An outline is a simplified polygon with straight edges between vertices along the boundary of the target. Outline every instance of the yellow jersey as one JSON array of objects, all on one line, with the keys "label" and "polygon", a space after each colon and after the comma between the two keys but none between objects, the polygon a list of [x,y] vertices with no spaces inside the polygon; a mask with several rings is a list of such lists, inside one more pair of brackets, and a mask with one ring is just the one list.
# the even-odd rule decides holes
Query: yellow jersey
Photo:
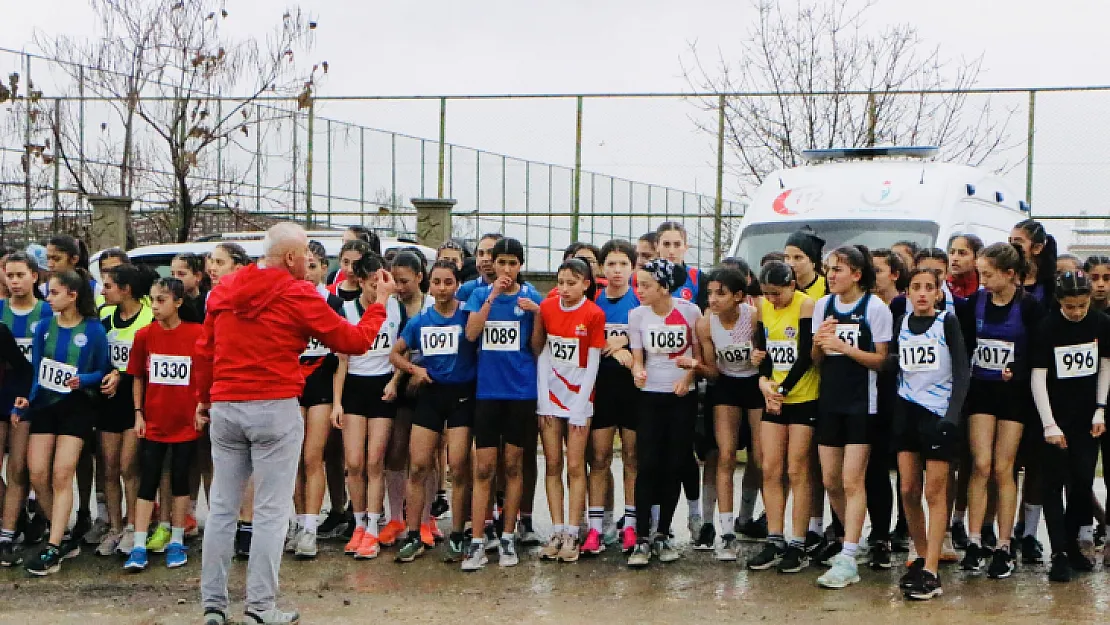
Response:
[{"label": "yellow jersey", "polygon": [[[783,309],[776,309],[766,298],[762,300],[761,319],[766,333],[767,353],[772,363],[772,379],[781,385],[799,356],[799,340],[801,312],[803,303],[810,298],[802,291],[796,289],[791,303]],[[811,366],[785,397],[784,404],[798,404],[818,399],[820,379],[817,370]],[[819,279],[823,286],[824,277]]]}]

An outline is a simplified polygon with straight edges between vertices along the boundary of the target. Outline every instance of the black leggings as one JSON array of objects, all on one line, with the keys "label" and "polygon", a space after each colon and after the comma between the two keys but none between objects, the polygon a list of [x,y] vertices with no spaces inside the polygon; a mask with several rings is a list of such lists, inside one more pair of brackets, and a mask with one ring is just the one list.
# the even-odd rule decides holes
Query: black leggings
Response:
[{"label": "black leggings", "polygon": [[868,512],[871,522],[870,542],[889,541],[890,529],[894,503],[894,492],[891,484],[890,475],[892,455],[891,450],[891,430],[888,413],[881,413],[871,420],[871,430],[869,438],[870,453],[865,475],[865,488]]},{"label": "black leggings", "polygon": [[[1090,424],[1086,424],[1086,429],[1070,428],[1064,431],[1068,449],[1061,449],[1047,443],[1041,444],[1039,464],[1041,472],[1043,498],[1042,505],[1053,554],[1069,552],[1077,547],[1079,528],[1091,523],[1093,516],[1092,494],[1099,444],[1089,433]],[[1065,491],[1067,501],[1066,512],[1064,502]]]},{"label": "black leggings", "polygon": [[156,442],[144,439],[140,441],[140,483],[137,498],[147,501],[154,501],[158,490],[167,453],[171,451],[171,492],[174,497],[190,496],[190,466],[196,454],[197,441],[173,443]]},{"label": "black leggings", "polygon": [[680,397],[670,393],[645,392],[640,395],[640,419],[637,430],[636,450],[639,468],[635,488],[637,515],[637,533],[640,538],[649,538],[651,528],[651,509],[653,505],[660,505],[658,532],[665,535],[669,533],[672,520],[679,499],[683,475],[691,459],[697,403],[695,393]]}]

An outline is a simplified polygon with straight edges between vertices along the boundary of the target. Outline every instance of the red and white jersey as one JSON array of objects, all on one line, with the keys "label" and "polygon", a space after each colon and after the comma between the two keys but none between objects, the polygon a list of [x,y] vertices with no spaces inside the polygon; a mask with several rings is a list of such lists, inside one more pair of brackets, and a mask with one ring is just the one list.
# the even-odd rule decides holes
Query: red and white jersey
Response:
[{"label": "red and white jersey", "polygon": [[[538,371],[538,414],[569,418],[574,425],[582,425],[593,415],[593,388],[600,359],[600,351],[605,345],[605,314],[594,302],[584,299],[572,308],[564,308],[561,299],[556,297],[544,300],[540,306],[540,313],[547,336]],[[591,366],[591,349],[595,352]]]},{"label": "red and white jersey", "polygon": [[635,350],[641,348],[644,352],[644,367],[647,374],[647,380],[643,390],[651,392],[673,393],[675,383],[688,373],[677,366],[677,359],[684,356],[693,356],[696,339],[695,324],[702,315],[700,309],[690,302],[673,297],[673,308],[664,318],[654,313],[650,306],[642,305],[629,313],[629,348]]}]

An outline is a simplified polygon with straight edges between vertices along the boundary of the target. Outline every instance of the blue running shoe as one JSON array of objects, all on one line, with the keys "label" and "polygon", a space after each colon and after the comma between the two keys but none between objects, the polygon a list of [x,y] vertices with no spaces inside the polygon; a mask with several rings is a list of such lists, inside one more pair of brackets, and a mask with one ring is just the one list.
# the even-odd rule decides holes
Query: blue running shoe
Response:
[{"label": "blue running shoe", "polygon": [[148,562],[147,550],[141,546],[135,546],[132,550],[124,566],[125,571],[142,571],[147,568]]},{"label": "blue running shoe", "polygon": [[177,568],[185,565],[188,561],[186,547],[180,543],[172,542],[167,546],[165,554],[166,566],[169,568]]}]

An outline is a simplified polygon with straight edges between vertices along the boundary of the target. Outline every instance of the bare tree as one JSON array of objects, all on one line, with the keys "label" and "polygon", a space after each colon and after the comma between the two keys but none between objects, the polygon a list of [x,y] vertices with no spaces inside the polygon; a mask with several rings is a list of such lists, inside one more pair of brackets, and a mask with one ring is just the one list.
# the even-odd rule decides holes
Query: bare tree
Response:
[{"label": "bare tree", "polygon": [[[758,17],[741,43],[741,59],[733,64],[719,54],[712,68],[704,62],[695,43],[690,45],[690,60],[683,62],[684,76],[693,91],[735,94],[726,98],[725,142],[732,155],[730,169],[740,180],[740,194],[746,194],[776,168],[797,166],[803,149],[884,145],[936,145],[946,160],[976,165],[1008,147],[1007,125],[1016,111],[1011,107],[999,112],[987,96],[973,103],[964,91],[978,83],[983,58],[956,60],[943,57],[938,46],[928,46],[911,24],[892,25],[876,31],[866,29],[865,16],[876,0],[798,0],[793,3],[753,0]],[[716,97],[697,102],[702,109],[716,113],[720,103]],[[716,138],[718,129],[715,114],[712,123],[698,124]]]},{"label": "bare tree", "polygon": [[[115,175],[94,177],[73,167],[74,134],[61,128],[56,132],[60,154],[84,193],[86,181],[111,182],[118,194],[165,205],[164,219],[178,242],[188,240],[200,209],[209,206],[236,208],[246,169],[263,165],[252,161],[260,154],[244,143],[259,141],[257,136],[311,103],[318,71],[327,72],[327,62],[314,65],[310,71],[299,71],[298,58],[311,50],[316,24],[298,9],[288,9],[265,40],[231,38],[224,26],[230,16],[220,0],[185,0],[157,2],[142,0],[89,0],[97,17],[97,37],[88,40],[36,38],[49,57],[61,61],[74,82],[112,106],[121,137],[116,144]],[[247,161],[223,158],[228,151],[247,156]],[[285,99],[284,104],[263,101]],[[139,133],[138,120],[147,132]]]}]

